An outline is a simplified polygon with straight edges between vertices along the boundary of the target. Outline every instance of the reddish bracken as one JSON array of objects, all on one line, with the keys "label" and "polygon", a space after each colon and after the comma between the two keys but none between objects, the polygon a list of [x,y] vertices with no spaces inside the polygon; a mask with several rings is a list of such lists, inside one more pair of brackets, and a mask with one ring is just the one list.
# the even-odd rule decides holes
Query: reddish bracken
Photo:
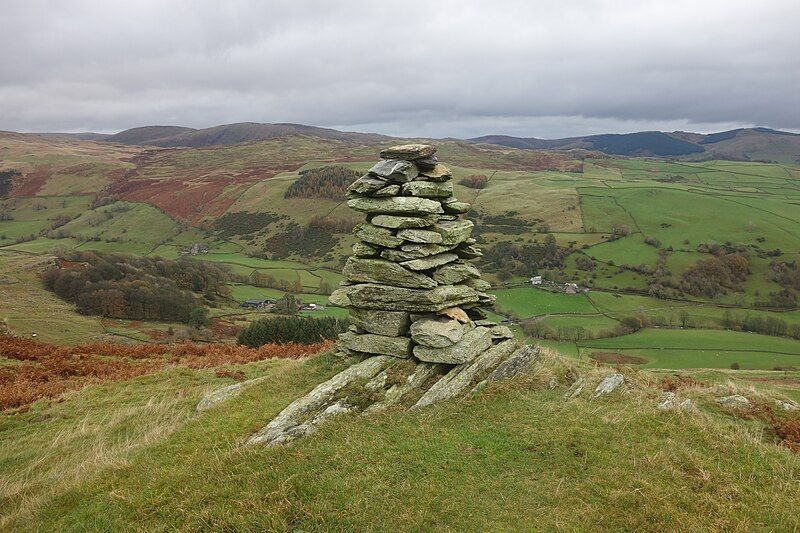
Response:
[{"label": "reddish bracken", "polygon": [[709,387],[708,383],[694,378],[688,375],[682,374],[675,374],[671,376],[664,376],[659,385],[662,390],[673,392],[683,389],[698,387]]},{"label": "reddish bracken", "polygon": [[215,316],[212,320],[211,329],[217,337],[235,337],[244,329],[243,327],[224,319]]},{"label": "reddish bracken", "polygon": [[750,418],[754,418],[766,423],[776,438],[778,444],[787,448],[796,453],[800,453],[800,415],[793,413],[788,413],[783,416],[776,415],[773,403],[760,399],[753,400],[753,407],[752,411],[743,416]]},{"label": "reddish bracken", "polygon": [[629,355],[613,352],[608,352],[596,351],[591,353],[589,357],[594,360],[602,363],[615,364],[634,364],[636,365],[645,364],[649,361],[642,357]]},{"label": "reddish bracken", "polygon": [[135,344],[94,343],[75,346],[55,346],[29,339],[5,336],[0,336],[0,358],[15,360],[21,363],[0,366],[0,410],[22,406],[44,397],[56,397],[67,391],[79,389],[90,383],[124,380],[161,370],[169,365],[181,365],[197,369],[236,364],[244,364],[267,359],[280,358],[297,359],[310,356],[333,346],[331,341],[311,345],[289,344],[270,344],[255,348],[229,344],[198,344],[190,343],[168,344]]},{"label": "reddish bracken", "polygon": [[219,369],[214,372],[217,377],[225,377],[233,379],[237,381],[243,381],[247,378],[243,371],[239,370],[232,371],[225,369]]}]

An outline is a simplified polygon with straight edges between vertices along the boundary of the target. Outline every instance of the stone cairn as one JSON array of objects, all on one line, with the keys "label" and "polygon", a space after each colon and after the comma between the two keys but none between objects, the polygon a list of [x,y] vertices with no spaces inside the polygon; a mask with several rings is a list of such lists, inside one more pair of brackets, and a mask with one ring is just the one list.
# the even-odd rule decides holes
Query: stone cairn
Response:
[{"label": "stone cairn", "polygon": [[494,297],[484,293],[490,286],[468,260],[482,255],[471,236],[473,222],[459,217],[471,207],[453,197],[452,175],[449,169],[436,161],[434,146],[415,144],[394,147],[381,151],[382,160],[348,188],[348,204],[352,209],[366,213],[368,220],[354,230],[359,240],[343,270],[347,283],[330,297],[332,303],[349,309],[351,326],[348,332],[340,336],[339,349],[350,355],[377,354],[403,358],[413,357],[426,363],[461,364],[469,361],[498,341],[512,336],[508,328],[487,322],[479,306],[493,303]]},{"label": "stone cairn", "polygon": [[[482,255],[471,235],[473,222],[459,217],[471,207],[453,197],[452,171],[437,161],[433,145],[409,144],[381,150],[381,160],[347,189],[348,207],[366,214],[366,221],[353,230],[359,240],[342,270],[346,281],[329,297],[332,304],[349,309],[350,329],[339,337],[339,351],[346,355],[365,358],[286,407],[271,423],[250,439],[250,443],[283,444],[313,431],[321,422],[335,414],[357,410],[368,413],[399,403],[419,408],[481,387],[486,380],[502,379],[528,370],[539,352],[532,348],[519,348],[509,328],[489,322],[480,307],[492,303],[495,298],[485,292],[490,286],[469,261]],[[352,383],[363,382],[363,392],[354,400]]]}]

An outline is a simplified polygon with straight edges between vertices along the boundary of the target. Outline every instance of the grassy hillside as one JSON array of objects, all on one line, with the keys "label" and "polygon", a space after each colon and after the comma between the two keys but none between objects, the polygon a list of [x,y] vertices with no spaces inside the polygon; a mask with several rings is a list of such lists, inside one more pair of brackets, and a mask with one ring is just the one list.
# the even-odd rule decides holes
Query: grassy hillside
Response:
[{"label": "grassy hillside", "polygon": [[130,159],[141,149],[82,141],[76,139],[4,132],[0,132],[0,171],[15,170],[22,174],[22,178],[14,181],[10,192],[11,196],[19,197],[36,196],[63,196],[85,194],[95,194],[109,183],[123,176],[126,170],[133,168]]},{"label": "grassy hillside", "polygon": [[[533,376],[490,388],[473,398],[411,413],[395,410],[368,418],[341,416],[291,448],[244,447],[243,441],[292,400],[341,368],[343,362],[324,355],[305,361],[279,360],[223,367],[266,378],[237,397],[200,414],[193,407],[206,390],[233,382],[212,372],[179,366],[127,381],[89,386],[58,403],[38,402],[25,412],[0,414],[0,463],[5,471],[0,486],[1,528],[25,530],[135,529],[308,530],[410,530],[561,529],[740,529],[792,530],[800,526],[796,510],[800,500],[796,486],[799,457],[781,445],[765,422],[718,407],[714,397],[741,391],[757,403],[769,397],[800,398],[797,387],[777,380],[765,383],[759,373],[706,373],[700,381],[668,379],[642,372],[626,372],[629,392],[592,400],[586,395],[568,402],[562,397],[577,374],[593,386],[609,369],[573,364],[551,355]],[[655,407],[665,387],[696,403],[694,411],[659,411]]]},{"label": "grassy hillside", "polygon": [[65,344],[82,342],[101,339],[105,332],[100,320],[95,317],[88,317],[77,314],[73,307],[42,288],[38,276],[40,271],[51,266],[52,257],[42,257],[4,252],[0,251],[0,282],[2,289],[0,318],[12,327],[13,331],[26,336],[36,335],[46,342]]},{"label": "grassy hillside", "polygon": [[28,338],[34,337],[45,342],[60,345],[73,345],[88,342],[151,342],[165,339],[168,330],[181,328],[181,324],[172,323],[111,319],[95,316],[85,316],[77,313],[74,306],[60,299],[50,292],[43,289],[40,276],[43,271],[52,267],[56,257],[46,254],[0,250],[0,304],[0,333],[7,327],[12,333]]}]

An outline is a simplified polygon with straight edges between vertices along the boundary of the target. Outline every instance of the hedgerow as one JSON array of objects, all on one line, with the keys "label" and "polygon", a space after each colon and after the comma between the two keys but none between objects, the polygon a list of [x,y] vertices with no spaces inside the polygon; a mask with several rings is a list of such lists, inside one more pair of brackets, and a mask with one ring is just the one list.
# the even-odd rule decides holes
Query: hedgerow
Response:
[{"label": "hedgerow", "polygon": [[338,334],[347,330],[347,320],[331,317],[314,318],[310,317],[275,317],[277,318],[262,319],[251,323],[238,337],[239,344],[254,348],[271,343],[291,343],[310,344],[337,338]]}]

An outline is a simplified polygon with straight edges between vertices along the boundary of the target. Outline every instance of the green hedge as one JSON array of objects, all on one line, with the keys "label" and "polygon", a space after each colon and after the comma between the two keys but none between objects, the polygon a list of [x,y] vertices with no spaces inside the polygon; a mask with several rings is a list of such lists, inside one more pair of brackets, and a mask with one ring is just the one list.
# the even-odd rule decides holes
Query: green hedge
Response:
[{"label": "green hedge", "polygon": [[280,344],[293,342],[303,344],[310,344],[329,339],[336,339],[339,333],[346,331],[348,326],[347,320],[331,317],[314,318],[310,317],[277,317],[258,320],[250,324],[238,337],[238,343],[253,348],[272,343]]}]

